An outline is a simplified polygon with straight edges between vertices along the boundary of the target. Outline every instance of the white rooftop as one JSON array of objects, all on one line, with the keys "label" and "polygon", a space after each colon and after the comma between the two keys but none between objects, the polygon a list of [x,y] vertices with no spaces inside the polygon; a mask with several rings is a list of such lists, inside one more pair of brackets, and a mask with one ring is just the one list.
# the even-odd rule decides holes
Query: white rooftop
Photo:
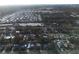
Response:
[{"label": "white rooftop", "polygon": [[44,26],[44,24],[42,23],[21,23],[18,25],[23,26]]}]

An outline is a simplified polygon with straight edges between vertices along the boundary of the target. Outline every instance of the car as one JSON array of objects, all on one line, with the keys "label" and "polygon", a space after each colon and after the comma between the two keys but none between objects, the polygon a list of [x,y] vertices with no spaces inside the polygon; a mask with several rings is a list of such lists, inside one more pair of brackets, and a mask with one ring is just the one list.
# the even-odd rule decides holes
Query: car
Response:
[{"label": "car", "polygon": [[15,36],[8,32],[6,33],[4,33],[4,39],[11,39],[15,38]]},{"label": "car", "polygon": [[11,38],[12,39],[16,36],[9,35],[11,36],[4,36],[4,39],[10,39]]},{"label": "car", "polygon": [[4,45],[1,45],[0,43],[0,54],[4,49]]},{"label": "car", "polygon": [[13,47],[13,51],[16,53],[26,53],[27,45],[28,44],[22,44],[24,45],[18,44],[14,44]]},{"label": "car", "polygon": [[10,53],[12,49],[12,46],[9,46],[5,48],[5,53]]}]

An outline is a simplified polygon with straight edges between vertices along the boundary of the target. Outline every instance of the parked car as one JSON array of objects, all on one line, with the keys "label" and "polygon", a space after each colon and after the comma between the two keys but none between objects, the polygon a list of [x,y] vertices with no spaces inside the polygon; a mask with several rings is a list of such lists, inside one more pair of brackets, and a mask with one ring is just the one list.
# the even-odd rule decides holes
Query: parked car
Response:
[{"label": "parked car", "polygon": [[24,45],[18,44],[14,44],[13,47],[13,51],[16,53],[26,53],[27,45],[28,44],[22,44]]},{"label": "parked car", "polygon": [[0,43],[0,54],[4,49],[4,45],[1,45]]}]

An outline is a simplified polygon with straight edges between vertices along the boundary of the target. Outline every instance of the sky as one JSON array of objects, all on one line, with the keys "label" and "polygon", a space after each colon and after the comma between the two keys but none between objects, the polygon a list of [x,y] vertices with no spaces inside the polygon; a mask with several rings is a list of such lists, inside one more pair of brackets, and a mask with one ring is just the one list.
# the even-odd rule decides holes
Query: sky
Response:
[{"label": "sky", "polygon": [[32,5],[45,4],[78,4],[79,2],[79,0],[0,0],[0,6],[7,5]]}]

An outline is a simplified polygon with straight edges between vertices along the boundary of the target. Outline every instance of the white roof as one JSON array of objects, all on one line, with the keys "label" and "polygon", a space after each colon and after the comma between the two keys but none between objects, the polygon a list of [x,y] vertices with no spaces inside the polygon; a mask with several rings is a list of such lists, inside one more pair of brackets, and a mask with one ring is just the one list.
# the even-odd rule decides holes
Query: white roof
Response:
[{"label": "white roof", "polygon": [[21,23],[18,25],[23,26],[44,26],[44,24],[42,23]]}]

